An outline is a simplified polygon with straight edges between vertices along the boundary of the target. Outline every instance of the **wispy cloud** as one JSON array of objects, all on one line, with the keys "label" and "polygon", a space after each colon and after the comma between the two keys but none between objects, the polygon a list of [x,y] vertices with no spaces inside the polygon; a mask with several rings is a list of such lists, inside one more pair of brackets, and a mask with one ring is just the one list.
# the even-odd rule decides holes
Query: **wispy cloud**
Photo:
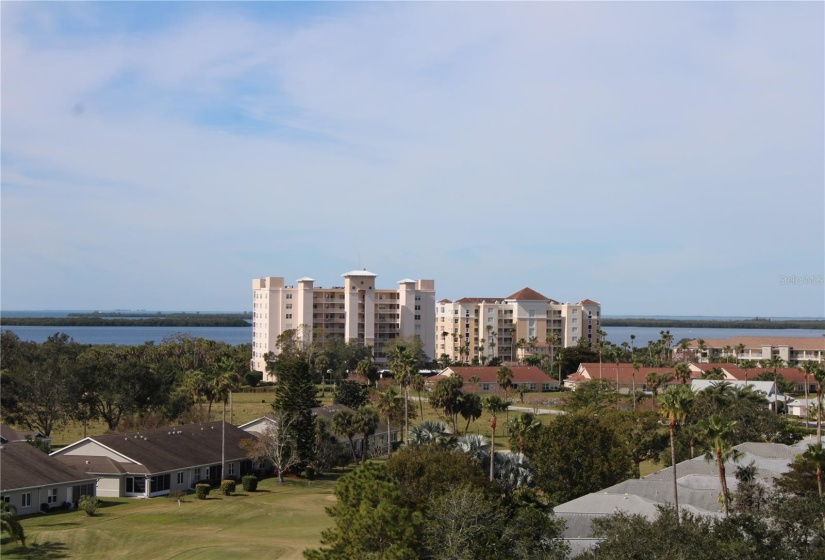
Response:
[{"label": "wispy cloud", "polygon": [[825,295],[768,284],[743,285],[739,274],[823,273],[823,106],[823,5],[816,3],[500,3],[292,5],[280,4],[2,4],[2,305],[7,308],[94,307],[248,308],[248,278],[264,275],[313,276],[328,286],[348,269],[363,265],[380,274],[387,286],[404,277],[435,277],[440,296],[506,295],[526,285],[559,299],[598,298],[607,313],[813,315],[825,314]]}]

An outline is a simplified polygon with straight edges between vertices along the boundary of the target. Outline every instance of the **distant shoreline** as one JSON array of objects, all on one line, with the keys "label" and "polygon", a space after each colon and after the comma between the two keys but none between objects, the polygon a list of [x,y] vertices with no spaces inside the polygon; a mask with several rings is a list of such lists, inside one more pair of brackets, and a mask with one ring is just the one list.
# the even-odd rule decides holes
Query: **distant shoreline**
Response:
[{"label": "distant shoreline", "polygon": [[7,317],[0,317],[0,326],[39,326],[62,327],[250,327],[251,313],[228,313],[224,314],[212,313],[152,313],[139,313],[123,312],[101,313],[97,312],[87,313],[70,313],[62,317],[25,316]]},{"label": "distant shoreline", "polygon": [[604,327],[629,327],[652,328],[720,328],[743,329],[808,329],[815,330],[820,329],[825,330],[825,320],[807,319],[798,319],[779,320],[764,318],[725,320],[703,319],[633,318],[613,318],[603,317],[600,324]]}]

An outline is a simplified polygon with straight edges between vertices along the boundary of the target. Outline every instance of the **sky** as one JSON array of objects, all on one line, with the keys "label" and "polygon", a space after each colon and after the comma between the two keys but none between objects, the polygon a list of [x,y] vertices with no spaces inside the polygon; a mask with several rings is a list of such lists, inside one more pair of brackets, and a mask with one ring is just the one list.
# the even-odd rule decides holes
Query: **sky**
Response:
[{"label": "sky", "polygon": [[557,301],[599,300],[603,314],[825,317],[825,5],[821,2],[628,2],[434,3],[2,2],[0,6],[0,307],[5,310],[44,309],[250,310],[253,277],[314,278],[319,286],[342,285],[341,275],[355,269],[371,270],[380,288],[394,288],[401,279],[434,279],[438,298],[506,297],[527,286]]}]

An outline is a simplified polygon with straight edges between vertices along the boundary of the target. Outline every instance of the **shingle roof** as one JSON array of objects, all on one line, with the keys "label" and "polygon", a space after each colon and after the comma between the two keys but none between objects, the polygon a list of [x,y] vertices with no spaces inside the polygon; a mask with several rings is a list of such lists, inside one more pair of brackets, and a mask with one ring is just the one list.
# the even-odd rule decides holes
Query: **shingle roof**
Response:
[{"label": "shingle roof", "polygon": [[84,472],[97,475],[112,474],[116,475],[129,473],[134,474],[149,474],[149,471],[144,466],[132,463],[128,463],[118,462],[108,457],[100,456],[58,455],[54,458],[71,467]]},{"label": "shingle roof", "polygon": [[0,445],[0,462],[2,466],[2,477],[0,477],[0,490],[5,491],[50,485],[75,483],[82,484],[96,479],[66,465],[24,441]]},{"label": "shingle roof", "polygon": [[[675,375],[675,368],[671,367],[640,367],[637,372],[631,364],[621,362],[618,366],[618,378],[620,384],[631,384],[634,382],[640,385],[645,383],[646,376],[652,372],[660,374],[669,373],[672,379],[671,382],[679,382]],[[577,380],[598,379],[600,370],[602,378],[615,381],[617,377],[617,367],[615,363],[603,362],[600,369],[600,363],[581,363],[577,372],[583,376],[575,379],[567,378],[571,381]],[[691,378],[697,378],[701,375],[696,372],[691,372]]]},{"label": "shingle roof", "polygon": [[[151,473],[155,473],[188,468],[193,466],[219,463],[221,459],[221,421],[181,426],[110,434],[87,438],[107,447],[143,465]],[[235,460],[247,458],[240,446],[240,440],[251,438],[250,434],[226,422],[225,431],[225,460]]]}]

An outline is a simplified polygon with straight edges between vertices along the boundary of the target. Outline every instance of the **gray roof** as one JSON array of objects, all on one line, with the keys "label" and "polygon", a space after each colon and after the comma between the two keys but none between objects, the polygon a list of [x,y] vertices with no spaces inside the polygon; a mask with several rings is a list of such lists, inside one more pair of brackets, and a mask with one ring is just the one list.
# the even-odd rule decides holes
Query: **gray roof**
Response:
[{"label": "gray roof", "polygon": [[13,442],[0,446],[0,462],[2,466],[2,475],[0,479],[0,490],[5,491],[50,485],[73,484],[81,484],[96,481],[95,477],[91,477],[87,474],[72,468],[55,459],[44,452],[25,442]]},{"label": "gray roof", "polygon": [[[565,539],[592,539],[591,523],[594,518],[606,516],[621,511],[653,518],[657,513],[657,505],[673,504],[672,466],[640,479],[630,479],[600,491],[577,498],[554,508],[556,515],[567,523]],[[718,470],[715,463],[707,461],[702,456],[676,464],[676,469],[680,508],[700,515],[720,515]],[[735,490],[737,483],[734,476],[736,466],[754,463],[757,469],[757,477],[767,484],[771,484],[772,479],[786,472],[794,457],[806,449],[807,442],[801,442],[793,446],[757,442],[740,444],[734,448],[742,453],[741,461],[726,463],[727,482],[730,489]]]},{"label": "gray roof", "polygon": [[[109,434],[87,438],[54,453],[67,457],[63,452],[84,441],[91,440],[143,465],[148,473],[159,473],[205,465],[221,463],[221,421],[214,422]],[[233,425],[225,423],[225,460],[232,461],[246,458],[245,452],[240,446],[240,441],[252,437],[249,433]],[[129,465],[128,472],[135,472],[134,466]],[[89,456],[77,455],[90,460]]]}]

